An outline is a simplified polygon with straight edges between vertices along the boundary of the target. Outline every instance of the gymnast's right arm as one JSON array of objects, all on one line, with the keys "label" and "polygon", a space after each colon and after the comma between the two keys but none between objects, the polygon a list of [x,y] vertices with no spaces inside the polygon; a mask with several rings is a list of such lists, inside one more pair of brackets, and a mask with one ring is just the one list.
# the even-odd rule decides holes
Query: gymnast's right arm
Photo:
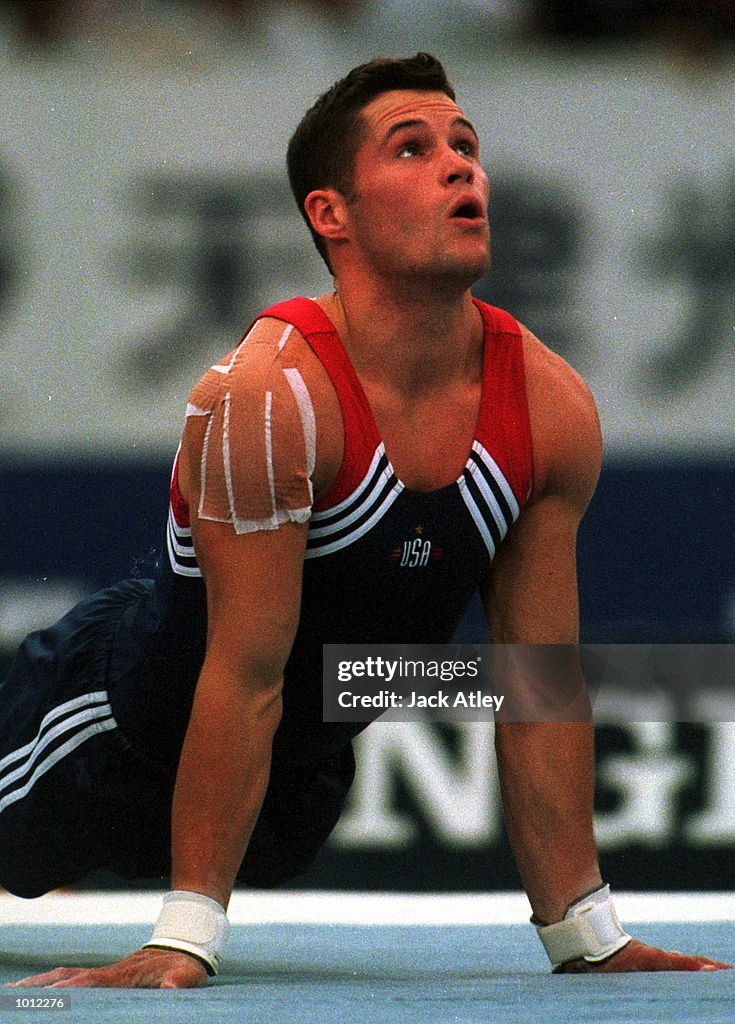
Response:
[{"label": "gymnast's right arm", "polygon": [[224,524],[199,520],[194,530],[195,545],[206,582],[209,619],[207,653],[196,690],[190,723],[179,765],[172,815],[172,890],[202,894],[226,909],[238,870],[261,807],[269,777],[272,740],[280,719],[282,678],[298,620],[301,575],[306,529],[305,524],[285,523],[277,530],[238,535]]},{"label": "gymnast's right arm", "polygon": [[[227,931],[226,908],[267,788],[273,737],[280,720],[282,679],[299,620],[302,569],[314,483],[326,479],[316,468],[316,423],[322,424],[319,397],[323,381],[312,381],[310,357],[297,358],[304,340],[296,337],[297,384],[290,367],[283,373],[283,323],[262,321],[257,345],[239,358],[247,372],[245,380],[232,373],[234,362],[212,368],[192,393],[179,462],[179,487],[190,508],[194,547],[206,586],[208,619],[207,647],[178,769],[172,814],[172,886],[150,944],[116,964],[94,969],[62,969],[21,982],[38,985],[178,988],[202,986],[217,969]],[[342,453],[338,442],[321,462],[329,479]],[[327,426],[319,450],[338,435]]]}]

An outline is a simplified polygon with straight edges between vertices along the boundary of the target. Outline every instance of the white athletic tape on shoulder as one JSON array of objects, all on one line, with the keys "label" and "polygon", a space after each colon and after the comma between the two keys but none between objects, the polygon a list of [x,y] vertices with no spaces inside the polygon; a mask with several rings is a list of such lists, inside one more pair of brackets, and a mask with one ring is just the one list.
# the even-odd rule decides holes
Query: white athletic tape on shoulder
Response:
[{"label": "white athletic tape on shoulder", "polygon": [[542,943],[551,962],[554,967],[581,957],[590,962],[600,962],[626,946],[631,938],[622,928],[610,896],[609,885],[604,885],[599,889],[575,902],[568,909],[562,921],[549,925],[540,925],[532,918]]},{"label": "white athletic tape on shoulder", "polygon": [[202,961],[211,975],[218,973],[230,926],[225,911],[218,902],[202,894],[185,891],[171,891],[164,896],[162,909],[150,940],[143,947],[162,948],[185,952]]}]

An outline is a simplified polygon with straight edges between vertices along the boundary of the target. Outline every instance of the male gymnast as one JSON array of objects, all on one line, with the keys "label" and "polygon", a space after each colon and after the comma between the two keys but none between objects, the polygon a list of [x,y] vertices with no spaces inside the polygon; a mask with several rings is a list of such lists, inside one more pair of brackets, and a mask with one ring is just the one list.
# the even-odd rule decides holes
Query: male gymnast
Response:
[{"label": "male gymnast", "polygon": [[[334,279],[334,290],[314,300],[294,299],[264,311],[235,350],[207,372],[191,393],[173,476],[166,546],[153,581],[125,581],[84,601],[52,628],[26,638],[0,691],[0,884],[26,897],[76,882],[95,868],[110,868],[129,878],[169,875],[172,882],[150,942],[118,963],[92,969],[60,968],[17,983],[43,986],[195,987],[220,969],[227,932],[226,908],[235,884],[273,886],[305,869],[337,821],[354,769],[350,741],[361,727],[321,721],[321,644],[449,642],[476,588],[480,589],[494,641],[504,644],[575,644],[579,635],[575,554],[577,528],[596,485],[602,455],[594,400],[578,375],[510,315],[473,299],[470,288],[489,269],[488,180],[480,164],[478,140],[437,59],[421,54],[407,60],[378,60],[357,68],[320,98],[300,123],[289,145],[288,167],[295,198]],[[649,947],[623,931],[599,871],[593,835],[593,732],[590,722],[496,722],[497,758],[507,830],[540,938],[557,971],[713,970],[726,964]],[[394,553],[419,536],[436,556],[403,566]]]}]

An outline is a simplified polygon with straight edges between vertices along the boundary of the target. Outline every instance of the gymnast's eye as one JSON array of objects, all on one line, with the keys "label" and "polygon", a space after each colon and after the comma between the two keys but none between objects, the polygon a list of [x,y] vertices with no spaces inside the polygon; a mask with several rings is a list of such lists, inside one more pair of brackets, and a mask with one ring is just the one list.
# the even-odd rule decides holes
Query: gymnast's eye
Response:
[{"label": "gymnast's eye", "polygon": [[458,140],[454,145],[455,151],[468,159],[475,159],[477,156],[477,143],[474,137],[469,137]]},{"label": "gymnast's eye", "polygon": [[420,142],[414,141],[402,142],[398,149],[398,156],[404,158],[408,158],[420,155],[423,151]]}]

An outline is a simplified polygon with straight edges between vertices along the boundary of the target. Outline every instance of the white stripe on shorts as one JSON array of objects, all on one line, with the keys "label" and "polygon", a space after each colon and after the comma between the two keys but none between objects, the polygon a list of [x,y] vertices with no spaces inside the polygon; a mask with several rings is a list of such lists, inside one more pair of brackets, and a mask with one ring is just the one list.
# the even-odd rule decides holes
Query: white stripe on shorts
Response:
[{"label": "white stripe on shorts", "polygon": [[[97,691],[73,699],[53,709],[43,718],[35,739],[12,752],[0,761],[0,795],[0,813],[12,804],[28,795],[37,781],[41,777],[70,753],[93,736],[117,728],[106,691]],[[49,750],[50,746],[63,737],[65,741]],[[69,716],[58,722],[65,715]]]}]

